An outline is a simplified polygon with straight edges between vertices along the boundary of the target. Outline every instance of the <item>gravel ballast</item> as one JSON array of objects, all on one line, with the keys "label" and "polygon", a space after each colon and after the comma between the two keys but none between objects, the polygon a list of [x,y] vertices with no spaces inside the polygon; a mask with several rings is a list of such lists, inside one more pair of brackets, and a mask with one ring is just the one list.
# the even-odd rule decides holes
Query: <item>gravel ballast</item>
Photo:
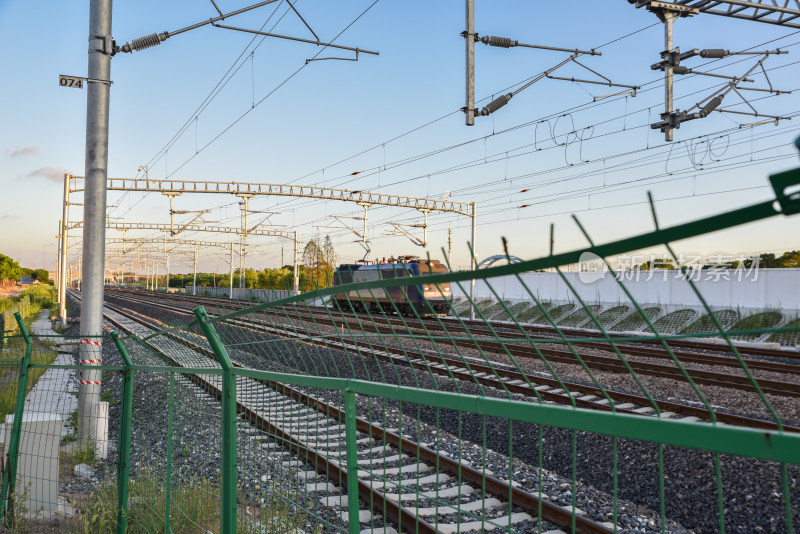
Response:
[{"label": "gravel ballast", "polygon": [[[517,474],[539,469],[539,426],[515,421],[509,430],[509,421],[415,405],[359,400],[359,415],[374,418],[386,417],[384,412],[402,409],[404,426],[414,427],[416,418],[420,418],[424,433],[412,436],[426,443],[438,443],[446,449],[446,442],[435,439],[436,434],[459,436],[467,449],[474,446],[498,456],[492,461],[495,473],[503,473],[497,466],[504,464],[507,474],[509,452],[513,459],[514,481],[531,485],[536,479]],[[271,341],[266,345],[244,349],[248,363],[264,361],[260,368],[272,370],[290,370],[349,377],[447,391],[505,397],[505,392],[481,388],[474,383],[460,382],[361,357],[353,366],[354,353],[272,337],[236,327],[219,327],[223,338]],[[777,464],[724,455],[719,458],[726,529],[732,532],[786,532],[784,505],[780,468]],[[665,483],[665,510],[667,519],[695,532],[718,532],[719,526],[714,454],[664,446],[663,450]],[[612,465],[614,440],[606,436],[579,432],[574,436],[576,454],[573,458],[573,432],[546,426],[542,431],[542,467],[550,474],[569,482],[573,472],[581,487],[581,496],[592,491],[608,496],[613,493]],[[643,522],[619,525],[631,531],[659,531],[660,520],[656,512],[660,507],[658,484],[658,445],[619,439],[617,445],[619,499],[631,503],[624,516],[639,512]],[[166,323],[185,317],[160,308],[130,303],[120,299],[115,303]],[[609,512],[601,498],[595,497],[596,506],[578,507],[598,521]],[[747,404],[747,399],[737,399],[735,393],[722,388],[713,401],[726,408],[726,402]],[[797,466],[788,466],[789,495],[797,495],[800,473]],[[657,392],[664,385],[652,378],[647,387]],[[793,503],[796,524],[800,524],[797,501]]]}]

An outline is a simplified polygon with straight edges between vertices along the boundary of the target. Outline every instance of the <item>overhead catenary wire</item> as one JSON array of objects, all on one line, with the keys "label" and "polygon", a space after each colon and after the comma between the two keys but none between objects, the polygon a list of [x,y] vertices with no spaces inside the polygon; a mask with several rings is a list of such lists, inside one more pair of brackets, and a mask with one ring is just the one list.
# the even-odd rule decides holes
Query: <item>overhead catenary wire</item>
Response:
[{"label": "overhead catenary wire", "polygon": [[[486,135],[482,135],[469,140],[440,149],[428,152],[424,154],[434,155],[446,150],[450,150],[464,146],[472,142],[482,141],[486,138],[507,133],[529,126],[538,122],[554,119],[561,115],[574,112],[581,110],[593,109],[599,105],[604,105],[611,104],[619,99],[605,101],[586,103],[563,110],[545,115],[536,119],[524,122],[506,129]],[[359,178],[353,179],[349,173],[339,176],[345,180],[334,182],[333,186],[336,187],[362,179],[368,178],[371,171],[378,170],[374,168],[360,172]],[[383,145],[391,141],[386,141],[385,143],[373,146],[359,153],[327,166],[324,169],[343,163]],[[791,34],[754,45],[747,50],[766,45],[797,34],[800,32],[792,32]],[[621,117],[613,117],[609,119],[593,124],[594,126],[618,120]],[[657,78],[649,82],[644,83],[642,86],[652,85],[661,82],[662,78]],[[626,116],[641,112],[651,108],[653,106],[649,106],[626,114]],[[713,87],[711,87],[685,95],[679,98],[685,98],[689,96],[703,92]],[[450,114],[440,117],[437,121],[459,112],[461,110],[454,110]],[[307,174],[300,178],[308,177],[321,171],[319,170]],[[736,62],[731,62],[719,68],[732,65],[745,60],[743,59]],[[408,161],[414,161],[422,156],[408,157]],[[507,91],[525,81],[503,89],[503,91]],[[789,44],[785,48],[796,46],[798,42]],[[658,87],[654,87],[641,92],[645,92],[658,89]],[[678,83],[691,78],[684,78],[675,82]],[[704,64],[704,66],[719,60],[713,60]],[[784,66],[779,66],[769,69],[771,70],[781,68]],[[487,97],[479,101],[486,100],[491,97]],[[413,131],[420,130],[420,126]],[[432,124],[433,121],[425,125]],[[288,183],[293,183],[296,181],[292,181]]]},{"label": "overhead catenary wire", "polygon": [[[452,149],[464,146],[477,141],[483,140],[487,137],[495,136],[510,132],[520,128],[529,126],[534,123],[543,121],[530,121],[520,125],[516,125],[507,129],[449,146],[424,153],[420,155],[410,157],[382,166],[383,170],[396,168],[404,164],[410,163],[432,155],[436,155]],[[443,170],[424,172],[412,177],[393,182],[384,183],[384,188],[408,183],[433,175],[462,170],[482,161],[490,164],[493,160],[485,158],[476,158],[471,162],[454,165]],[[593,128],[597,126],[619,120],[619,116],[594,123],[583,128]],[[499,150],[499,154],[518,151],[532,145],[528,144],[510,149],[506,148]],[[631,131],[633,127],[627,126],[621,130],[610,132],[594,138],[596,139],[625,131]],[[301,199],[284,205],[291,205],[295,207],[306,205]],[[367,178],[374,173],[377,169],[370,169],[360,172]],[[690,98],[693,94],[703,93],[708,89],[703,88],[680,98]],[[646,111],[647,107],[631,112],[627,115],[633,115]],[[513,155],[517,157],[526,155],[531,152],[524,152]],[[543,149],[546,150],[559,149],[558,145]],[[354,179],[341,182],[337,185],[354,181]],[[647,124],[643,124],[641,128],[647,128]]]},{"label": "overhead catenary wire", "polygon": [[[204,99],[186,120],[184,123],[170,139],[148,162],[144,167],[147,168],[151,167],[163,157],[165,157],[167,152],[177,141],[190,126],[192,122],[196,122],[200,114],[217,96],[230,81],[239,69],[244,65],[246,61],[239,62],[246,54],[254,42],[257,40],[258,36],[254,36],[247,44],[242,51]],[[282,4],[281,0],[260,28],[262,29],[266,27],[280,8]],[[263,37],[259,43],[252,49],[251,54],[262,44],[266,37]],[[288,11],[287,9],[282,16],[276,22],[273,28],[281,21]],[[140,175],[137,171],[137,177]],[[125,193],[123,197],[129,193]],[[142,199],[147,195],[145,194]]]},{"label": "overhead catenary wire", "polygon": [[[166,176],[167,179],[172,176],[206,149],[213,144],[244,118],[257,108],[310,64],[306,62],[276,85],[276,86],[260,99],[250,108],[241,114],[223,129],[207,143],[198,149],[194,155],[192,155]],[[375,0],[333,38],[329,43],[333,43],[377,4],[381,0]],[[312,58],[316,58],[328,48],[327,45],[321,45],[320,49]]]},{"label": "overhead catenary wire", "polygon": [[[507,211],[508,207],[505,205],[497,210],[493,210],[489,209],[489,211],[485,212],[486,216],[496,212],[502,212]],[[694,173],[699,175],[703,173],[696,170],[697,169],[691,168],[681,172]],[[647,180],[652,180],[653,178],[657,178],[660,176],[650,176],[637,181],[643,182]],[[483,225],[490,225],[495,223],[491,221],[487,221],[484,219]],[[715,168],[704,171],[709,173],[717,172]],[[769,161],[775,158],[766,158],[758,162]],[[771,133],[770,136],[780,135],[778,133]],[[667,173],[670,175],[676,174],[676,171],[671,173]],[[445,225],[449,223],[443,222],[439,225]],[[777,145],[769,148],[776,148],[781,145]],[[385,218],[383,221],[377,221],[378,223],[385,222]],[[747,139],[743,142],[747,143]],[[488,209],[492,206],[487,206]],[[430,226],[435,226],[435,223]],[[732,130],[737,132],[738,130]],[[407,218],[403,220],[409,220]]]},{"label": "overhead catenary wire", "polygon": [[[438,118],[430,122],[436,122],[454,113],[457,113],[457,110],[454,111],[449,113]],[[355,179],[365,179],[369,178],[370,175],[367,173],[363,173],[360,177]],[[580,105],[582,106],[578,106],[575,108],[584,108],[584,107],[588,108],[588,106]],[[608,121],[617,120],[618,116],[608,120]],[[636,33],[639,31],[645,31],[643,30],[647,28],[643,28],[632,33]],[[380,144],[385,146],[386,141]],[[389,187],[393,186],[392,185],[391,181],[388,186]],[[304,176],[306,176],[306,177],[314,174],[312,173]],[[386,164],[385,166],[384,164],[384,171],[387,167]],[[652,25],[651,26],[651,27],[657,25],[657,23]],[[509,152],[509,150],[505,150],[505,152]],[[340,161],[344,162],[347,160],[342,160]],[[333,165],[339,164],[338,163],[338,162],[334,164]],[[788,36],[785,36],[781,38],[784,38]],[[642,110],[637,111],[640,112],[644,110]],[[402,135],[400,136],[405,135],[407,134],[401,134]],[[366,151],[371,150],[370,148]],[[635,113],[637,112],[633,112],[631,114]],[[422,127],[418,127],[420,128],[424,127],[423,125]],[[432,174],[430,173],[425,173],[428,174]],[[377,145],[375,146],[379,146],[381,145]],[[302,179],[303,177],[299,178]],[[299,200],[298,203],[300,203]],[[780,68],[782,67],[777,67]],[[387,141],[390,142],[392,141]],[[362,154],[364,153],[363,151]],[[327,168],[329,167],[324,167]]]}]

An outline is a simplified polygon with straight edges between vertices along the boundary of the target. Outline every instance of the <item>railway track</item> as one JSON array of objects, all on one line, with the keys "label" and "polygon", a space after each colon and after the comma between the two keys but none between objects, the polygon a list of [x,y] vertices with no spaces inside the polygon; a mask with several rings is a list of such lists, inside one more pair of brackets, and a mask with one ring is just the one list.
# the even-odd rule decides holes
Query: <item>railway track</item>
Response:
[{"label": "railway track", "polygon": [[[323,343],[329,347],[360,351],[387,363],[411,367],[422,372],[453,379],[474,382],[512,394],[519,394],[535,398],[541,401],[607,411],[615,411],[645,416],[655,416],[693,421],[715,421],[742,426],[775,430],[779,427],[774,421],[717,411],[712,416],[705,407],[676,402],[650,399],[644,396],[606,389],[601,390],[595,386],[561,380],[538,374],[524,374],[512,367],[493,362],[489,365],[486,361],[477,358],[449,357],[436,351],[410,358],[407,350],[379,345],[363,340],[349,339],[340,343],[327,338]],[[300,338],[306,341],[318,332],[299,331],[296,324],[292,330],[275,328],[242,317],[227,321],[233,325],[273,335]],[[133,303],[159,307],[174,313],[191,314],[190,308],[179,306],[175,300],[189,302],[183,299],[162,299],[152,300],[139,295],[113,293],[109,294]],[[699,381],[725,387],[730,387],[717,377],[713,380],[705,380],[701,377]],[[800,432],[800,427],[781,425],[784,431]],[[210,314],[225,313],[230,310],[211,309]],[[781,383],[780,395],[792,386]],[[498,343],[492,348],[507,350],[507,345]],[[383,333],[390,332],[391,326],[378,328]],[[568,363],[576,363],[573,355]],[[296,317],[302,319],[303,314],[298,312]],[[215,298],[206,304],[213,305]],[[666,378],[675,378],[674,373]]]},{"label": "railway track", "polygon": [[[624,355],[672,361],[676,359],[682,363],[689,363],[741,369],[741,364],[727,345],[675,339],[671,339],[666,342],[670,352],[658,341],[649,340],[625,341],[623,336],[568,328],[560,328],[563,339],[554,328],[535,325],[524,325],[520,328],[507,323],[493,323],[489,327],[485,322],[445,317],[434,318],[426,317],[422,319],[427,328],[441,332],[445,330],[451,335],[467,334],[471,337],[495,337],[499,334],[506,336],[502,339],[512,345],[527,344],[523,347],[530,350],[530,342],[564,344],[565,337],[573,347],[581,347],[605,351],[613,350],[611,343]],[[743,359],[750,369],[800,376],[800,351],[736,346],[740,356],[751,356]],[[391,324],[400,329],[407,328],[399,318],[374,314],[370,318],[371,322],[386,325]],[[606,371],[627,373],[627,370],[611,361],[595,360],[595,364],[603,366]],[[193,301],[216,307],[221,303],[230,302],[226,299],[192,296]],[[656,365],[642,365],[643,373],[670,373],[673,368]],[[571,351],[551,352],[554,358],[575,358]],[[791,394],[797,393],[796,388],[783,387],[778,383],[767,385]],[[744,377],[730,379],[735,383],[743,384],[747,389],[753,385]],[[790,360],[798,363],[775,362],[764,358]],[[309,308],[326,315],[326,307]],[[344,317],[353,317],[352,313],[347,312],[340,315]],[[587,338],[596,338],[604,341],[586,341]],[[142,293],[131,290],[132,294]],[[181,294],[178,298],[187,298]],[[526,356],[523,350],[520,356]]]},{"label": "railway track", "polygon": [[[610,533],[608,527],[531,494],[487,472],[478,470],[369,421],[357,418],[358,465],[369,466],[358,470],[359,506],[370,502],[372,510],[360,510],[359,517],[369,521],[376,512],[404,531],[447,534],[516,526],[541,514],[541,519],[574,533]],[[305,492],[315,493],[322,505],[334,507],[344,522],[347,517],[348,496],[341,494],[347,475],[341,451],[345,450],[344,410],[296,388],[267,381],[237,376],[237,411],[255,431],[270,438],[297,459],[284,462],[285,466],[308,467],[299,476],[305,483]],[[171,343],[179,343],[208,358],[210,366],[217,363],[209,349],[185,337],[172,334],[147,340],[149,347],[173,367],[197,366],[196,356],[185,360]],[[104,312],[108,322],[126,333],[135,333],[141,337],[152,333],[153,323],[112,306],[106,305]],[[183,379],[217,399],[221,398],[221,377],[214,375],[184,374]],[[450,522],[448,518],[470,516],[468,521]],[[391,526],[378,529],[387,534],[395,531]],[[374,532],[367,528],[362,534]]]},{"label": "railway track", "polygon": [[[687,349],[693,351],[700,351],[703,356],[722,354],[729,357],[734,356],[727,344],[708,342],[680,338],[667,340],[667,344],[673,349]],[[737,352],[743,356],[754,356],[760,358],[773,358],[800,361],[800,351],[788,348],[784,349],[746,345],[734,342]],[[631,337],[618,333],[603,333],[591,330],[566,327],[558,327],[565,336],[573,338],[591,338],[616,340]],[[555,339],[559,338],[558,332],[554,327],[543,325],[523,324],[524,329],[528,334],[537,335],[543,335]],[[471,328],[475,327],[479,328],[485,326],[482,321],[447,317],[441,320],[448,324],[460,325],[462,323]],[[640,351],[641,355],[654,354],[640,345],[662,345],[659,340],[637,340],[636,345],[627,344],[621,341],[621,345],[633,347]],[[515,327],[509,323],[494,323],[499,327]],[[698,354],[697,352],[692,352],[687,355]],[[590,346],[592,342],[584,342]],[[660,348],[655,352],[662,352]]]}]

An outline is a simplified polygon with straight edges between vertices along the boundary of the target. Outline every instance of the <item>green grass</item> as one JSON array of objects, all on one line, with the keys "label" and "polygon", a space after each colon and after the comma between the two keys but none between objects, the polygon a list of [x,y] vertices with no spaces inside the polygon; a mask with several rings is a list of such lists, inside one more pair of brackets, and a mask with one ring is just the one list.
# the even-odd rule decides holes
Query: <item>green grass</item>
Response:
[{"label": "green grass", "polygon": [[[596,316],[598,321],[604,329],[608,329],[615,323],[629,313],[630,309],[628,305],[619,305],[604,311]],[[594,323],[591,323],[590,327],[594,327]]]},{"label": "green grass", "polygon": [[[644,318],[640,312],[637,309],[625,317],[614,326],[614,330],[623,332],[624,331],[651,331]],[[657,306],[652,306],[643,308],[642,311],[647,318],[652,322],[661,312],[661,308]]]},{"label": "green grass", "polygon": [[[530,323],[539,322],[544,316],[544,314],[537,303],[532,302],[529,307],[520,311],[517,316],[518,321],[522,323]],[[545,301],[540,301],[541,307],[548,311],[552,307],[552,303]]]},{"label": "green grass", "polygon": [[[484,299],[480,300],[476,299],[475,302],[475,306],[479,309],[483,310],[484,308],[492,305],[493,301],[490,299]],[[459,317],[467,317],[470,315],[470,311],[471,305],[470,307],[469,302],[467,299],[467,304],[464,309],[458,312]]]},{"label": "green grass", "polygon": [[494,302],[485,309],[481,308],[481,311],[487,319],[491,319],[499,312],[504,312],[503,307],[503,302],[506,306],[510,306],[510,301],[505,300],[501,302]]},{"label": "green grass", "polygon": [[[217,483],[204,479],[197,479],[183,483],[173,483],[170,494],[170,507],[169,522],[170,532],[183,533],[210,533],[219,532],[220,509],[220,489]],[[302,500],[274,490],[261,508],[251,507],[245,515],[245,504],[240,504],[237,522],[237,534],[265,534],[293,532],[304,530],[309,533],[305,513],[295,510],[304,508]],[[163,532],[165,527],[166,507],[166,485],[161,478],[149,473],[139,473],[129,484],[128,534]],[[90,496],[88,505],[77,513],[68,530],[69,534],[80,534],[114,532],[116,528],[117,504],[117,486],[110,483],[95,490]],[[240,489],[240,496],[244,496],[244,490]]]},{"label": "green grass", "polygon": [[[4,419],[6,415],[13,413],[15,408],[19,377],[18,366],[11,367],[0,367],[0,420]],[[51,343],[46,343],[35,340],[32,350],[31,359],[31,364],[52,364],[57,354]],[[0,357],[4,359],[12,358],[20,359],[24,356],[25,346],[20,337],[9,341],[7,346],[0,353]],[[29,370],[26,394],[31,390],[46,370],[42,368],[31,368]]]},{"label": "green grass", "polygon": [[[711,315],[706,313],[699,319],[681,330],[681,334],[689,334],[713,332],[719,331]],[[720,324],[726,330],[739,319],[739,314],[734,310],[719,310],[714,312],[714,316]]]},{"label": "green grass", "polygon": [[[586,309],[582,308],[567,316],[559,322],[559,326],[568,327],[578,327],[590,320],[589,311],[596,317],[598,312],[602,309],[602,305],[588,305]],[[593,322],[585,326],[588,328],[594,328],[595,326]]]},{"label": "green grass", "polygon": [[656,320],[653,324],[657,331],[661,334],[674,334],[680,331],[683,326],[698,315],[697,311],[690,309],[683,309],[674,311],[663,316]]},{"label": "green grass", "polygon": [[[730,328],[733,330],[753,330],[774,328],[778,326],[783,319],[782,313],[778,311],[773,310],[750,315],[739,320]],[[753,341],[761,337],[764,334],[752,334],[748,335],[735,336],[735,338],[744,340]]]},{"label": "green grass", "polygon": [[520,314],[534,304],[530,302],[519,302],[508,307],[510,314],[502,309],[495,315],[490,319],[500,321],[512,321],[512,317],[517,318],[518,322],[519,320]]},{"label": "green grass", "polygon": [[23,319],[29,327],[42,309],[50,309],[55,301],[55,289],[49,285],[40,285],[31,287],[25,290],[20,294],[12,298],[4,298],[0,299],[0,311],[4,318],[4,329],[16,332],[20,331],[19,330],[13,313],[19,311],[22,315]]},{"label": "green grass", "polygon": [[784,332],[774,333],[769,337],[767,341],[780,343],[781,345],[792,346],[800,345],[800,318],[796,318],[783,325],[785,327],[792,328],[795,330]]},{"label": "green grass", "polygon": [[73,451],[72,458],[75,464],[82,464],[93,465],[97,460],[96,456],[97,448],[96,441],[90,440],[89,441],[76,447]]},{"label": "green grass", "polygon": [[[576,308],[576,304],[572,303],[567,303],[558,306],[548,311],[548,313],[555,324],[559,324],[560,320],[566,316],[570,313]],[[544,314],[542,314],[542,319],[538,320],[541,322],[546,322],[546,319],[544,318]]]}]

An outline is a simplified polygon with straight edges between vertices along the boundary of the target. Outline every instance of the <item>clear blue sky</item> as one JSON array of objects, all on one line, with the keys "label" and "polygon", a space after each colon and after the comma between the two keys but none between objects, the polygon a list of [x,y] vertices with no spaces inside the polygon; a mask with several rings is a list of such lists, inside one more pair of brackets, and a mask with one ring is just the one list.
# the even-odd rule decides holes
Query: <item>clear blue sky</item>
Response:
[{"label": "clear blue sky", "polygon": [[[609,98],[592,105],[593,96],[616,92],[609,87],[545,80],[520,93],[506,107],[468,129],[458,109],[464,105],[463,1],[380,0],[335,42],[380,51],[380,56],[361,55],[358,61],[321,61],[303,65],[320,50],[312,45],[268,38],[254,50],[250,35],[207,27],[171,38],[158,47],[113,58],[109,174],[116,177],[136,176],[138,165],[150,164],[152,177],[325,185],[439,198],[448,190],[456,200],[479,203],[478,257],[501,253],[500,236],[508,237],[512,253],[528,259],[547,253],[549,223],[555,222],[559,250],[584,245],[568,214],[575,211],[599,242],[652,229],[645,197],[647,189],[654,192],[663,225],[684,221],[769,198],[767,174],[799,165],[791,142],[800,132],[800,119],[739,130],[738,124],[756,119],[719,114],[683,125],[671,146],[645,125],[656,120],[664,104],[660,73],[649,70],[663,47],[663,30],[656,17],[621,0],[535,1],[477,0],[476,31],[543,45],[585,48],[602,46],[603,57],[585,57],[580,61],[616,82],[644,86],[636,97]],[[86,92],[58,87],[57,74],[83,75],[86,71],[87,2],[0,2],[0,42],[5,80],[0,86],[0,225],[0,251],[30,266],[53,265],[64,171],[83,176]],[[800,32],[775,26],[703,15],[675,23],[675,43],[682,48],[746,49],[774,40],[758,49],[785,47],[791,52],[765,62],[775,88],[799,90]],[[343,261],[362,255],[352,232],[317,227],[334,224],[329,215],[362,216],[357,205],[269,197],[252,201],[251,209],[281,212],[270,220],[309,239],[330,232]],[[211,2],[116,1],[112,33],[119,44],[150,33],[173,30],[216,15]],[[506,50],[478,45],[476,49],[478,99],[490,97],[557,64],[566,54],[518,48]],[[763,252],[798,248],[798,220],[778,220],[679,245],[685,252]],[[323,41],[332,39],[373,3],[368,1],[297,0],[298,9]],[[371,257],[426,252],[405,238],[388,235],[390,222],[421,224],[422,214],[396,209],[370,209]],[[277,33],[310,38],[310,34],[284,1],[226,21],[231,25],[257,29],[265,25]],[[428,250],[437,258],[453,227],[455,266],[468,263],[469,222],[464,217],[431,214]],[[125,221],[168,222],[168,200],[160,195],[114,194],[108,198]],[[238,206],[233,196],[186,196],[176,199],[176,210],[214,209],[206,219],[238,225]],[[687,108],[721,85],[717,79],[677,78],[676,107]],[[285,242],[267,238],[248,257],[249,267],[278,266]],[[800,92],[753,102],[765,114],[796,114],[800,109]],[[723,74],[740,75],[755,61],[734,57],[703,66]],[[196,119],[194,113],[233,64],[240,68]],[[228,269],[211,251],[202,253],[200,269]],[[587,79],[591,74],[572,64],[558,74]],[[228,240],[223,234],[184,234],[185,239]],[[247,5],[239,0],[218,0],[224,12]],[[165,154],[161,152],[189,118],[191,124]],[[325,50],[320,57],[353,57],[346,51]],[[694,57],[687,65],[695,68],[709,61]],[[729,95],[725,105],[738,104],[737,96]],[[435,123],[393,140],[440,117]],[[177,270],[191,269],[183,259]],[[752,85],[765,86],[762,76]],[[746,93],[755,100],[766,95]]]}]

